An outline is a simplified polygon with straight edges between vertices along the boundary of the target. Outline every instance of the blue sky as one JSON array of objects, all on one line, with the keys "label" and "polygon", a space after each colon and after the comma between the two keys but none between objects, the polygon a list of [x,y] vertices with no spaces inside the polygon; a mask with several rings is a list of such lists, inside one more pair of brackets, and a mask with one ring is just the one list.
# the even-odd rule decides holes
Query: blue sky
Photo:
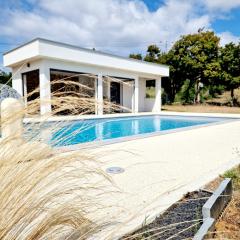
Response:
[{"label": "blue sky", "polygon": [[36,37],[42,37],[58,41],[61,41],[89,48],[95,47],[100,50],[114,53],[126,56],[132,52],[144,52],[146,48],[149,44],[157,44],[164,50],[168,49],[181,35],[196,32],[200,27],[205,27],[205,29],[214,30],[221,39],[221,44],[223,45],[231,41],[238,42],[240,38],[240,30],[239,26],[240,18],[240,0],[87,0],[68,0],[66,5],[66,0],[7,0],[0,0],[0,7],[1,11],[0,20],[0,69],[2,66],[2,53],[20,44],[30,40]]},{"label": "blue sky", "polygon": [[160,5],[164,3],[164,1],[162,0],[144,0],[143,2],[146,4],[150,11],[156,11],[160,6]]},{"label": "blue sky", "polygon": [[232,34],[236,36],[240,36],[240,26],[239,28],[240,20],[240,8],[235,8],[237,9],[234,9],[227,14],[226,18],[222,19],[216,19],[212,24],[213,29],[217,32],[221,32],[228,31],[232,33]]}]

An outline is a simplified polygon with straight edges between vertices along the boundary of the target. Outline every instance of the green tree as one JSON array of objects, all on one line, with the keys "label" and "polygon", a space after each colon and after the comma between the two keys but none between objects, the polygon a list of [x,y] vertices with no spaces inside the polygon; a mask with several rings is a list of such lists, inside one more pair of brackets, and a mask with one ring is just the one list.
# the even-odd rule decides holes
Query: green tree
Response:
[{"label": "green tree", "polygon": [[0,71],[0,84],[9,84],[7,85],[12,86],[11,78],[12,74],[11,73],[7,73],[1,70]]},{"label": "green tree", "polygon": [[129,58],[141,60],[143,59],[142,55],[139,53],[137,54],[131,54],[130,53]]},{"label": "green tree", "polygon": [[180,80],[177,75],[178,75],[178,73],[176,68],[177,62],[176,64],[177,58],[176,56],[175,56],[173,51],[169,51],[168,53],[164,53],[158,56],[158,59],[156,63],[169,65],[170,71],[170,77],[168,77],[162,78],[162,88],[163,88],[169,102],[174,102],[175,96],[180,89],[183,84],[183,81]]},{"label": "green tree", "polygon": [[226,88],[231,91],[231,100],[233,105],[237,105],[237,101],[234,95],[234,90],[239,87],[240,87],[240,43],[238,44],[230,43],[226,45],[224,46],[226,47],[221,48],[220,53],[220,62],[222,70],[222,77],[224,81]]},{"label": "green tree", "polygon": [[219,70],[220,66],[218,62],[219,46],[219,38],[212,32],[208,31],[204,32],[200,31],[200,32],[183,36],[175,43],[171,49],[168,54],[168,59],[166,63],[172,66],[171,71],[171,77],[174,82],[178,82],[176,85],[177,89],[176,90],[177,93],[186,80],[189,80],[188,86],[189,90],[195,87],[195,96],[191,101],[196,103],[200,103],[200,94],[202,85],[210,86],[213,82],[216,84],[218,77],[219,79],[220,74]]},{"label": "green tree", "polygon": [[162,53],[157,45],[150,45],[144,58],[145,61],[169,65],[170,69],[170,77],[167,79],[163,79],[162,84],[168,98],[172,102],[174,101],[177,94],[178,94],[177,98],[186,103],[198,103],[208,96],[214,96],[220,93],[224,89],[225,85],[221,71],[222,66],[219,61],[219,53],[220,49],[219,45],[220,39],[216,36],[214,32],[208,31],[204,31],[201,29],[196,33],[182,36],[172,47],[167,53]]},{"label": "green tree", "polygon": [[161,52],[158,46],[154,45],[150,45],[147,50],[147,53],[145,57],[144,56],[144,61],[151,62],[158,62],[159,57],[161,56]]}]

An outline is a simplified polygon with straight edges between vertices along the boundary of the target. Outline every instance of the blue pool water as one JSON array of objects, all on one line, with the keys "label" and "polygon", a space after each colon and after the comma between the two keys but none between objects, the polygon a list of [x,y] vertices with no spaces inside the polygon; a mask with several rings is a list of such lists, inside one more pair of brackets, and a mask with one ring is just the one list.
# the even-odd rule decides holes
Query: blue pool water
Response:
[{"label": "blue pool water", "polygon": [[214,118],[184,117],[160,116],[156,115],[152,116],[128,117],[86,120],[73,121],[64,125],[57,131],[52,135],[51,143],[56,146],[62,146],[71,145],[96,141],[108,140],[140,135],[144,136],[144,135],[163,132],[167,130],[171,130],[175,129],[184,128],[192,126],[201,125],[222,121],[224,119]]}]

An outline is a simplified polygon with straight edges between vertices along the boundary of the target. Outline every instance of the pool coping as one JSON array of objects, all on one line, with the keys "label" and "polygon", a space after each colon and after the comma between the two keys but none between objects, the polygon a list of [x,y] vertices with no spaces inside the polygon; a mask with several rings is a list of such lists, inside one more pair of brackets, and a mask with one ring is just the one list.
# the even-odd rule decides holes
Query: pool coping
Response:
[{"label": "pool coping", "polygon": [[[240,120],[240,118],[234,118],[228,117],[227,119],[224,117],[214,117],[210,116],[207,118],[225,118],[225,120],[217,122],[213,122],[205,124],[193,125],[193,126],[177,128],[168,130],[160,131],[156,132],[139,134],[123,137],[119,137],[114,139],[110,139],[94,141],[89,142],[70,145],[64,146],[58,146],[54,147],[55,150],[60,152],[65,151],[73,151],[83,149],[87,149],[96,148],[108,145],[114,144],[131,141],[138,140],[146,138],[155,137],[170,134],[176,133],[180,132],[193,130],[205,127],[216,126],[216,125],[225,124],[233,122],[238,121]],[[177,115],[165,115],[163,116],[180,117],[188,117],[187,116]],[[201,117],[199,116],[188,116],[189,117]],[[162,115],[160,114],[152,114],[155,115]],[[202,117],[206,117],[207,116],[200,116]],[[144,115],[147,116],[149,115]]]},{"label": "pool coping", "polygon": [[24,123],[41,122],[48,121],[46,122],[62,121],[83,120],[89,120],[110,118],[127,117],[145,116],[162,115],[176,116],[177,115],[183,116],[202,117],[216,117],[225,118],[240,119],[240,114],[219,113],[205,113],[185,112],[175,112],[165,111],[161,111],[159,112],[151,112],[131,113],[117,113],[113,114],[95,115],[87,115],[67,116],[46,116],[34,118],[24,118]]}]

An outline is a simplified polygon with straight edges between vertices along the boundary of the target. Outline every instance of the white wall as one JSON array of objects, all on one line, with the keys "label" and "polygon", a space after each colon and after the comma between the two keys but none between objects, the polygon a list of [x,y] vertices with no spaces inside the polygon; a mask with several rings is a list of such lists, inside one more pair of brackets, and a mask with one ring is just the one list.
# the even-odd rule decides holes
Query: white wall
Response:
[{"label": "white wall", "polygon": [[[27,63],[21,66],[13,67],[13,88],[17,90],[21,96],[22,94],[22,73],[34,70],[39,69],[42,65],[47,66],[48,69],[55,69],[71,71],[78,72],[89,73],[95,75],[99,74],[99,72],[106,76],[111,76],[129,78],[133,79],[139,76],[131,72],[123,71],[114,69],[106,68],[100,68],[100,67],[74,63],[50,59],[40,60],[30,61],[30,67],[27,67]],[[149,112],[153,111],[155,100],[153,99],[145,99],[146,83],[146,77],[141,77],[140,75],[139,82],[139,102],[138,104],[139,112],[149,111]],[[122,85],[122,98],[123,100],[122,105],[130,110],[132,109],[132,102],[133,90],[130,86]],[[108,95],[107,94],[107,89],[104,85],[104,96]]]},{"label": "white wall", "polygon": [[115,56],[108,54],[101,53],[97,51],[88,50],[62,43],[60,43],[42,39],[37,39],[5,54],[3,57],[4,66],[11,67],[16,65],[21,64],[32,59],[41,58],[50,59],[67,62],[82,64],[86,64],[95,67],[105,68],[106,67],[112,69],[116,71],[125,71],[137,74],[144,75],[156,75],[169,76],[169,67],[164,65],[149,63],[132,59]]},{"label": "white wall", "polygon": [[12,71],[12,85],[15,90],[22,96],[23,96],[23,92],[22,77],[22,73],[23,73],[35,70],[40,69],[40,68],[42,61],[40,60],[30,61],[30,66],[28,67],[26,62],[24,65],[20,65],[13,68]]},{"label": "white wall", "polygon": [[155,99],[146,98],[146,80],[148,79],[144,78],[140,78],[139,85],[139,111],[142,112],[152,112],[153,110]]},{"label": "white wall", "polygon": [[145,91],[146,79],[142,78],[139,78],[139,112],[144,112],[145,110]]},{"label": "white wall", "polygon": [[132,99],[133,89],[132,85],[128,85],[124,84],[122,86],[122,95],[123,101],[122,103],[123,107],[127,108],[127,109],[123,111],[125,112],[131,112],[132,110]]},{"label": "white wall", "polygon": [[145,97],[144,111],[147,112],[152,112],[154,108],[155,100],[156,99],[146,98]]},{"label": "white wall", "polygon": [[[156,99],[146,98],[146,78],[140,78],[139,85],[139,112],[159,112],[161,108],[161,101],[159,102],[156,101]],[[161,90],[161,84],[157,83],[157,80],[156,82],[156,96],[160,97],[161,100],[161,95],[157,94],[157,87],[160,87]],[[161,83],[161,79],[160,82]]]},{"label": "white wall", "polygon": [[130,72],[133,72],[157,75],[161,74],[165,76],[169,76],[169,67],[165,65],[150,63],[142,61],[126,58],[115,56],[108,54],[101,53],[97,51],[83,49],[65,44],[58,43],[44,40],[39,40],[39,54],[46,57],[51,58],[58,59],[66,61],[77,62],[80,64],[86,63],[87,64],[102,67],[100,68],[107,66],[112,69],[118,70],[122,70]]}]

